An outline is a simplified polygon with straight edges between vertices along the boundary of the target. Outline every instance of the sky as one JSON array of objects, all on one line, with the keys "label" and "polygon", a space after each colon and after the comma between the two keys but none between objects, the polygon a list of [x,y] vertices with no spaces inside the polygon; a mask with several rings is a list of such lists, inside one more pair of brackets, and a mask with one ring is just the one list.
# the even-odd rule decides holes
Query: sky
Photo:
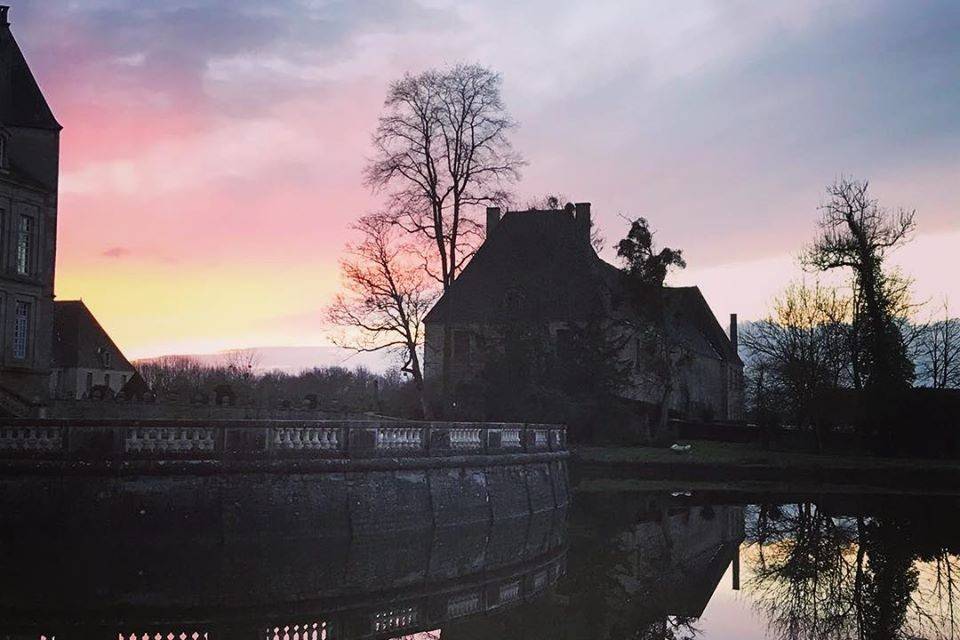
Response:
[{"label": "sky", "polygon": [[731,311],[746,319],[760,318],[787,282],[805,277],[795,257],[812,238],[825,186],[842,174],[870,180],[873,193],[886,205],[917,209],[918,233],[893,259],[915,282],[915,297],[936,306],[947,296],[956,314],[960,306],[960,4],[952,1],[798,2],[619,2],[387,0],[9,0],[11,26],[63,130],[56,293],[59,299],[83,298],[129,357],[275,345],[319,345],[329,342],[322,310],[338,287],[338,261],[352,220],[379,205],[361,179],[388,83],[402,74],[460,62],[478,62],[502,73],[504,102],[519,125],[512,141],[528,163],[516,188],[518,202],[552,192],[592,204],[594,218],[611,246],[627,229],[626,218],[646,216],[663,244],[682,249],[690,267],[670,282],[699,285],[722,323]]}]

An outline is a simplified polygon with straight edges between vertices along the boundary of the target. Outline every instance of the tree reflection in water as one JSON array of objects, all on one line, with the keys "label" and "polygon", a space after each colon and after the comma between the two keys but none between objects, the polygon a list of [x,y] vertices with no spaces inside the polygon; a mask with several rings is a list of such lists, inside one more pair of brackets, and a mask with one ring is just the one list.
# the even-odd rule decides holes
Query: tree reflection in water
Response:
[{"label": "tree reflection in water", "polygon": [[955,621],[958,557],[950,542],[957,539],[953,514],[944,510],[902,509],[883,508],[876,517],[865,512],[841,513],[806,501],[794,504],[758,506],[747,520],[747,546],[746,551],[751,577],[745,586],[755,605],[766,617],[771,631],[783,639],[843,638],[874,639],[916,638],[951,639],[958,637]]}]

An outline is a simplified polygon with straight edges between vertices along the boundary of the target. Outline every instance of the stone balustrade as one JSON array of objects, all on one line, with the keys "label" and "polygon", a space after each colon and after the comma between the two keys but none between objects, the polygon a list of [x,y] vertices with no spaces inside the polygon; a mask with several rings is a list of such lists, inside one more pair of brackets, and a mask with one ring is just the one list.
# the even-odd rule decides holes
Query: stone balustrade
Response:
[{"label": "stone balustrade", "polygon": [[565,428],[558,425],[507,423],[472,423],[393,421],[214,421],[180,420],[161,421],[0,419],[0,460],[28,458],[112,462],[173,459],[223,461],[240,460],[317,459],[387,459],[550,453],[567,453]]},{"label": "stone balustrade", "polygon": [[371,616],[371,631],[376,634],[400,630],[416,624],[419,618],[419,612],[417,606],[408,606],[397,608],[390,608],[383,610],[374,612]]},{"label": "stone balustrade", "polygon": [[215,448],[215,432],[213,428],[207,427],[136,426],[127,429],[125,435],[125,452],[132,452],[212,452]]},{"label": "stone balustrade", "polygon": [[462,450],[480,450],[483,448],[482,429],[475,427],[467,427],[465,428],[452,428],[449,430],[450,438],[450,445],[451,449]]},{"label": "stone balustrade", "polygon": [[385,450],[387,451],[413,449],[414,450],[421,449],[423,445],[422,432],[421,428],[414,428],[406,427],[380,427],[376,429],[375,449],[380,450]]},{"label": "stone balustrade", "polygon": [[0,451],[60,451],[63,445],[61,427],[50,427],[34,425],[25,425],[23,426],[0,426]]},{"label": "stone balustrade", "polygon": [[274,449],[281,450],[292,450],[296,451],[307,450],[340,451],[342,441],[341,429],[326,427],[272,427],[271,431],[272,435],[271,442]]}]

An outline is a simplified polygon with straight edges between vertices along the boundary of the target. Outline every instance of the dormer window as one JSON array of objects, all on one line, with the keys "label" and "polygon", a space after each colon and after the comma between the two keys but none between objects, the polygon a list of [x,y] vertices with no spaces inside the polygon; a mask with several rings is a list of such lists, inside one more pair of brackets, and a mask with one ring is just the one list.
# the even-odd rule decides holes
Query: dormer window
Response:
[{"label": "dormer window", "polygon": [[102,346],[97,348],[97,352],[98,358],[103,369],[109,369],[111,365],[111,351],[106,347]]}]

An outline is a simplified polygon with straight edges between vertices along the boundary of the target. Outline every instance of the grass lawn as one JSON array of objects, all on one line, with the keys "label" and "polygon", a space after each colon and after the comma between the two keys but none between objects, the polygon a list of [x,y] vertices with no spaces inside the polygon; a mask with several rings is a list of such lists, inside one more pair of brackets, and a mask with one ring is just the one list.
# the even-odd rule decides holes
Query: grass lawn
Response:
[{"label": "grass lawn", "polygon": [[872,456],[855,456],[782,451],[768,451],[753,443],[748,444],[693,440],[684,442],[693,446],[687,453],[675,453],[668,448],[646,447],[607,447],[589,446],[572,448],[572,454],[577,463],[591,466],[674,465],[682,466],[699,465],[714,467],[754,467],[790,469],[823,469],[908,471],[922,469],[929,470],[960,471],[960,461],[900,458],[887,458]]}]

